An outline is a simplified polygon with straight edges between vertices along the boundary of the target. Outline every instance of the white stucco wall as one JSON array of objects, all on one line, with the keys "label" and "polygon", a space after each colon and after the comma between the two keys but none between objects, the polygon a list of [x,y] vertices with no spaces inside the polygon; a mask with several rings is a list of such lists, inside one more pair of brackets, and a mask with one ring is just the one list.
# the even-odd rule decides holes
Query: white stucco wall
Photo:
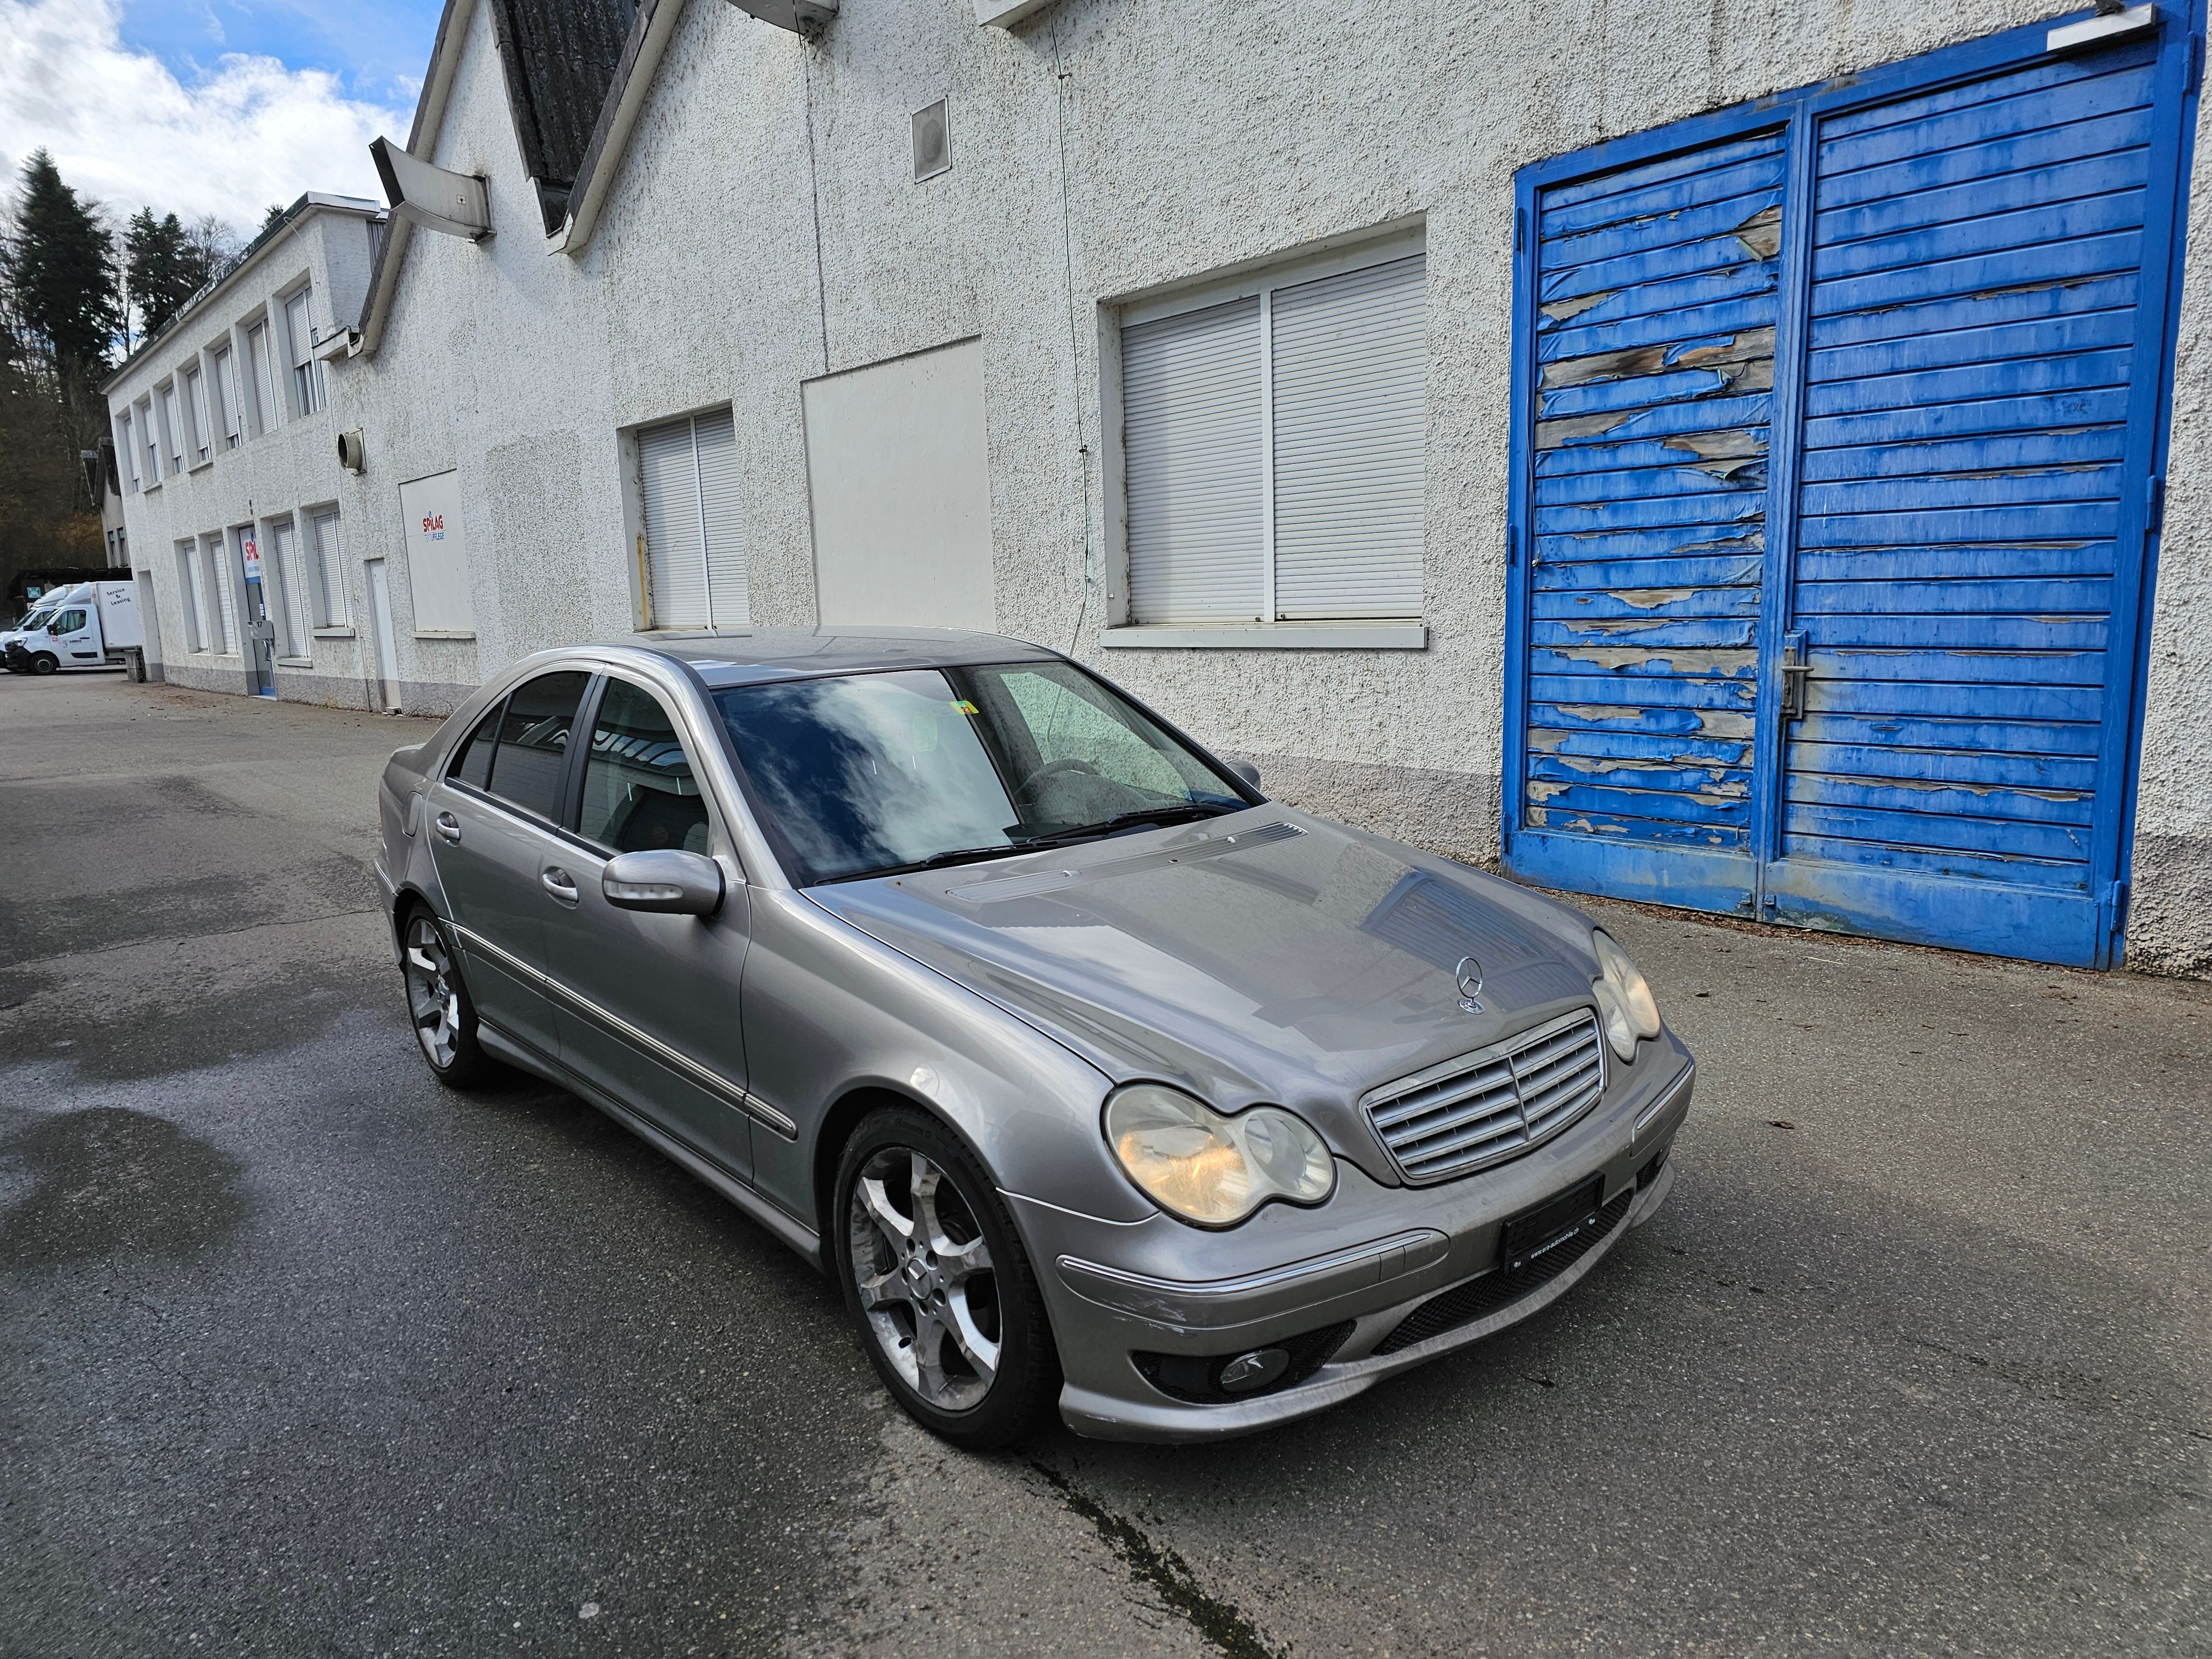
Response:
[{"label": "white stucco wall", "polygon": [[[1552,9],[1206,0],[1177,7],[1059,0],[1012,31],[975,28],[965,0],[867,0],[810,45],[712,0],[690,0],[658,73],[592,241],[580,258],[547,252],[521,170],[485,15],[471,18],[459,80],[433,160],[489,178],[495,235],[478,245],[417,234],[379,353],[335,371],[343,422],[370,432],[370,471],[344,497],[355,557],[382,552],[399,568],[396,487],[403,478],[455,465],[471,512],[477,639],[399,641],[414,706],[441,708],[481,675],[540,645],[635,629],[636,514],[623,431],[725,401],[735,410],[755,617],[763,624],[811,623],[814,589],[800,387],[805,380],[976,335],[981,337],[996,609],[1002,630],[1076,650],[1221,748],[1256,757],[1281,795],[1479,859],[1496,852],[1501,726],[1513,173],[1528,161],[2051,15],[2061,7],[2010,0],[1930,9],[1913,0],[1838,0],[1683,8],[1651,0],[1596,0]],[[1430,325],[1425,612],[1424,652],[1099,651],[1117,548],[1111,401],[1116,303],[1342,240],[1415,225],[1426,234]],[[2198,708],[2212,671],[2203,331],[2207,207],[2198,189],[2175,413],[2169,525],[2153,625],[2130,959],[2179,970],[2212,965],[2212,795]],[[908,116],[941,95],[950,100],[952,169],[919,185],[911,179]]]}]

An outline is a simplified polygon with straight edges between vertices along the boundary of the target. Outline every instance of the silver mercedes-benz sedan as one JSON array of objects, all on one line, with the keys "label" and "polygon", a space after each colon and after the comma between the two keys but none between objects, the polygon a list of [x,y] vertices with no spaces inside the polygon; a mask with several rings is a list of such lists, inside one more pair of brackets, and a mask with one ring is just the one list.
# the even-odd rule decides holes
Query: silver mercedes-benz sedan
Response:
[{"label": "silver mercedes-benz sedan", "polygon": [[1578,913],[1476,870],[1268,802],[1251,767],[1215,757],[1091,672],[1051,651],[989,635],[893,631],[755,633],[559,650],[532,656],[480,690],[427,742],[394,755],[381,781],[379,875],[421,1051],[441,1079],[465,1089],[501,1061],[574,1089],[834,1276],[885,1387],[924,1425],[965,1446],[1002,1444],[1058,1413],[1083,1435],[1171,1442],[1238,1434],[1312,1413],[1532,1314],[1563,1293],[1666,1198],[1693,1066],[1624,951]]}]

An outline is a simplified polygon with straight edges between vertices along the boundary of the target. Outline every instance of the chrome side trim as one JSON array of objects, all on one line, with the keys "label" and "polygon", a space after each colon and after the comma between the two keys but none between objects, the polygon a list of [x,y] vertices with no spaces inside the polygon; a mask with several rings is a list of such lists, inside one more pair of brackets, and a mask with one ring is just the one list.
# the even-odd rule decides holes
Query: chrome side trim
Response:
[{"label": "chrome side trim", "polygon": [[665,1066],[728,1101],[786,1139],[795,1141],[799,1136],[796,1121],[728,1079],[650,1035],[551,975],[532,967],[462,924],[449,922],[470,950],[480,950],[507,971],[563,1003]]}]

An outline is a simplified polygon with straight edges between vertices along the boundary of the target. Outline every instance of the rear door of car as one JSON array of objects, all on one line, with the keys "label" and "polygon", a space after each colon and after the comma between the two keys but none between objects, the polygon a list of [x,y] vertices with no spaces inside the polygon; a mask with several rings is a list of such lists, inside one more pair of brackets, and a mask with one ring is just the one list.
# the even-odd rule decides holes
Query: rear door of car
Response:
[{"label": "rear door of car", "polygon": [[[586,713],[590,742],[580,753],[580,778],[562,845],[545,853],[538,877],[554,902],[544,907],[546,966],[558,997],[562,1060],[570,1070],[741,1178],[752,1170],[746,1059],[738,1010],[739,982],[750,942],[748,892],[726,827],[720,822],[670,701],[637,680],[610,674]],[[622,853],[662,848],[694,852],[715,859],[724,871],[725,901],[713,918],[642,913],[613,907],[603,896],[600,878],[609,860]]]},{"label": "rear door of car", "polygon": [[565,845],[557,826],[569,796],[571,734],[592,675],[566,669],[527,679],[483,718],[429,789],[428,802],[432,853],[466,964],[468,984],[480,1018],[549,1060],[559,1060],[561,1036],[544,984],[545,914],[557,907],[542,878],[548,860]]}]

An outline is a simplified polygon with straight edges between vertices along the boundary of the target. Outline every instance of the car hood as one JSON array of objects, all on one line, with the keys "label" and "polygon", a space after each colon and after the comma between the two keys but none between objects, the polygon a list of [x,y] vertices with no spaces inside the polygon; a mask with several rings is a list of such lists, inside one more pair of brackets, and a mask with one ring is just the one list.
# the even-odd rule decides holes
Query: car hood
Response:
[{"label": "car hood", "polygon": [[[977,866],[810,889],[814,902],[1049,1033],[1115,1079],[1171,1081],[1229,1112],[1265,1100],[1306,1114],[1339,1150],[1381,1181],[1396,1179],[1356,1108],[1368,1090],[1492,1042],[1590,999],[1589,923],[1563,906],[1466,866],[1273,805],[1201,823]],[[1463,958],[1478,963],[1481,988],[1468,1007],[1457,976]]]}]

